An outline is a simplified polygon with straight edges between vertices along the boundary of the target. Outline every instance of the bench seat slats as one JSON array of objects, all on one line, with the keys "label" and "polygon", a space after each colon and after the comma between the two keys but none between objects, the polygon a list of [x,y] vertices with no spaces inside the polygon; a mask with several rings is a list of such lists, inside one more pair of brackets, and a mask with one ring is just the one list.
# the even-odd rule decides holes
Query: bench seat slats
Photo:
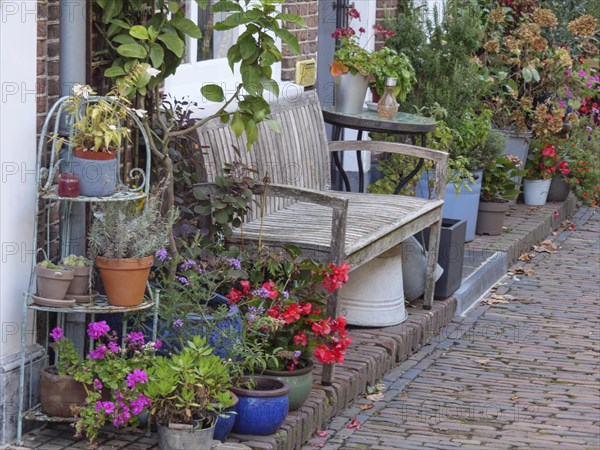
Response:
[{"label": "bench seat slats", "polygon": [[[436,211],[444,202],[416,198],[409,198],[400,203],[396,197],[387,195],[346,193],[336,192],[335,194],[349,199],[347,228],[346,233],[346,260],[351,261],[352,254],[367,246],[385,238],[396,229],[407,227],[407,237],[411,235],[407,225],[430,212]],[[262,238],[264,242],[280,245],[292,241],[305,249],[311,249],[310,253],[319,255],[321,260],[328,257],[331,235],[331,209],[313,204],[298,202],[283,209],[272,212],[262,220]],[[261,219],[256,219],[243,225],[243,229],[236,234],[236,240],[247,239],[254,241],[258,239],[261,233]],[[361,264],[367,261],[353,261]]]}]

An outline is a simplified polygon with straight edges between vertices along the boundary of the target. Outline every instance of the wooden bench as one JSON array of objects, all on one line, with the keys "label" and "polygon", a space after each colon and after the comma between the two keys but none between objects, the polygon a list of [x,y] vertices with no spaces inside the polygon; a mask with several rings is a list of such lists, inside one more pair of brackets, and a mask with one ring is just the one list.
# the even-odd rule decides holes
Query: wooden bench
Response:
[{"label": "wooden bench", "polygon": [[[257,169],[261,178],[267,176],[272,180],[267,189],[267,198],[262,222],[259,212],[251,213],[243,227],[243,241],[257,241],[262,234],[262,244],[277,247],[288,242],[302,248],[303,255],[334,263],[346,262],[356,269],[420,231],[430,227],[430,238],[424,301],[424,309],[430,309],[433,301],[435,281],[434,276],[437,259],[447,165],[447,153],[416,146],[375,141],[345,141],[328,143],[321,108],[315,92],[311,91],[291,99],[282,99],[271,105],[271,119],[280,123],[280,133],[273,132],[266,123],[261,123],[259,137],[249,152],[244,151],[245,143],[236,137],[228,125],[217,120],[209,123],[199,130],[199,140],[204,149],[208,182],[212,182],[225,163],[240,160]],[[432,160],[435,164],[434,196],[431,200],[399,195],[383,195],[330,191],[331,152],[354,150],[396,153]],[[324,366],[323,383],[330,383],[333,377],[333,366]],[[328,314],[334,316],[337,312],[337,294],[328,306]],[[242,149],[240,158],[232,146]]]}]

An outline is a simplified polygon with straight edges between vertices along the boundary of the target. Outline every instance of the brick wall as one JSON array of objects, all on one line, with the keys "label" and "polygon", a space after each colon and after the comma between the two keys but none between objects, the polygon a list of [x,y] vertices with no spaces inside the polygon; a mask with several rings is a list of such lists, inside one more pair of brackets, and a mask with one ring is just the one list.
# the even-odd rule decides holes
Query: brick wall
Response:
[{"label": "brick wall", "polygon": [[37,14],[38,18],[37,29],[37,118],[38,132],[40,131],[47,112],[49,108],[56,100],[59,96],[60,92],[59,79],[59,21],[60,13],[59,0],[38,0],[38,7]]},{"label": "brick wall", "polygon": [[297,61],[316,58],[318,33],[318,0],[287,0],[283,6],[283,12],[299,15],[304,18],[307,24],[306,28],[297,26],[293,24],[288,24],[288,28],[298,39],[301,51],[300,55],[292,55],[285,44],[283,46],[282,77],[282,81],[293,81],[295,78],[295,66]]},{"label": "brick wall", "polygon": [[[388,18],[392,18],[396,16],[398,4],[398,0],[377,0],[376,13],[376,23],[382,26],[386,27],[386,22]],[[376,49],[379,49],[383,46],[384,42],[381,36],[377,36],[375,44]]]}]

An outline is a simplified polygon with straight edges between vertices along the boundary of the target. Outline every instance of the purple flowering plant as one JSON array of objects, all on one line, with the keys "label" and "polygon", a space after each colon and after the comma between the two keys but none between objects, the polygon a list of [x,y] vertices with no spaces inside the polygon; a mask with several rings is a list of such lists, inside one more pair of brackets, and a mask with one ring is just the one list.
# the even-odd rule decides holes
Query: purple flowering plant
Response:
[{"label": "purple flowering plant", "polygon": [[50,334],[57,357],[57,369],[60,374],[70,375],[83,384],[87,393],[86,401],[79,409],[76,419],[75,427],[78,435],[85,435],[93,447],[100,428],[109,422],[116,427],[127,425],[136,425],[140,414],[147,410],[151,405],[150,399],[142,392],[141,387],[148,382],[148,368],[155,358],[155,353],[162,345],[161,341],[145,342],[143,332],[131,332],[125,337],[121,346],[116,332],[111,330],[105,320],[88,323],[87,334],[93,345],[85,358],[78,354],[71,340],[65,337],[62,328],[54,328]]}]

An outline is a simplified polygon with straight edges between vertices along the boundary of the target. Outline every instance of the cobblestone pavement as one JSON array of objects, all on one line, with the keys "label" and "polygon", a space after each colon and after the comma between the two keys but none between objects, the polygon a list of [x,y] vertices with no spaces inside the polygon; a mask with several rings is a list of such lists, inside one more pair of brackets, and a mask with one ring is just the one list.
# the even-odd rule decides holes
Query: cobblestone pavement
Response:
[{"label": "cobblestone pavement", "polygon": [[322,433],[315,435],[303,450],[370,449],[420,449],[481,448],[600,449],[600,212],[582,207],[573,219],[575,231],[563,231],[548,238],[558,247],[557,251],[537,253],[530,262],[520,261],[511,269],[517,274],[510,278],[505,278],[496,292],[496,301],[507,302],[479,306],[464,320],[457,319],[446,328],[436,340],[386,375],[382,382],[386,387],[380,402],[362,398],[338,415]]}]

